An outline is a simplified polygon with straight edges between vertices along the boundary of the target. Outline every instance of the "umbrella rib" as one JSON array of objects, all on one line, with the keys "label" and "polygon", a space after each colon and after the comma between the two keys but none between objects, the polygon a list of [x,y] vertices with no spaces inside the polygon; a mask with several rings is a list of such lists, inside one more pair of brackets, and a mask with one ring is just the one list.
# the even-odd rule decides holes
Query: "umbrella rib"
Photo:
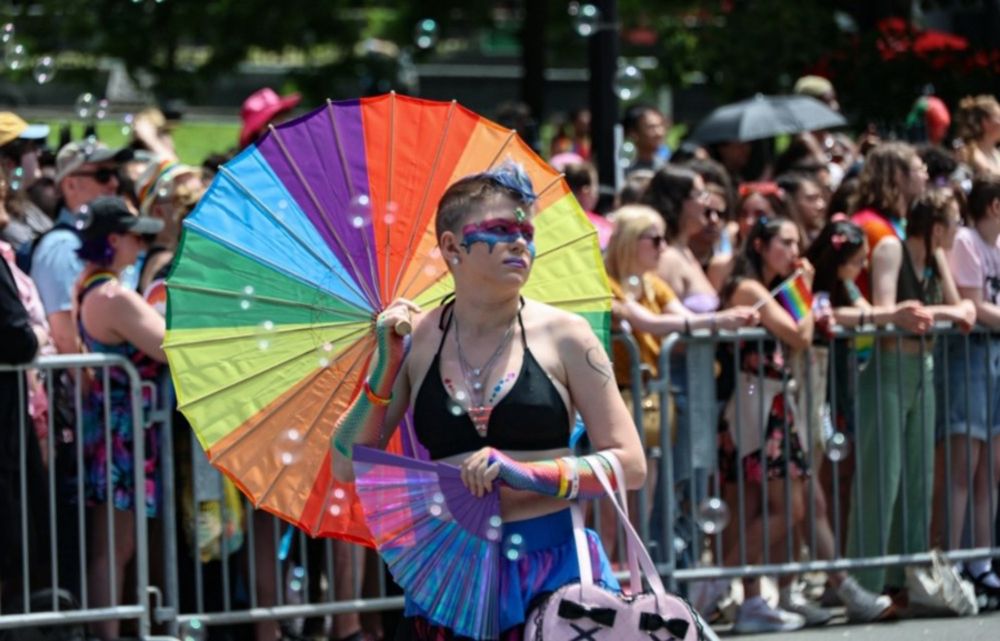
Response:
[{"label": "umbrella rib", "polygon": [[[316,311],[329,313],[356,319],[354,322],[366,322],[372,320],[372,314],[363,311],[353,312],[307,303],[268,296],[255,295],[254,299],[265,302],[279,304],[286,307],[294,307]],[[234,298],[243,296],[242,292],[235,292],[213,288],[197,286],[174,282],[167,285],[168,289],[175,289],[223,296]]]},{"label": "umbrella rib", "polygon": [[556,185],[564,178],[564,174],[560,173],[549,183],[540,191],[536,195],[536,199],[540,199],[547,191]]},{"label": "umbrella rib", "polygon": [[[258,198],[226,167],[222,166],[220,170],[243,194],[254,202],[258,208],[281,226],[295,241],[299,245],[328,269],[350,290],[363,294],[363,292],[357,292],[355,284],[345,279],[338,269],[323,257],[314,251],[311,246],[277,216],[275,212]],[[231,243],[192,221],[187,221],[185,225],[195,229],[234,250],[254,257],[261,260],[256,254],[252,254],[244,248],[238,248]],[[268,263],[274,268],[291,277],[301,280],[298,276],[293,275],[274,263]],[[348,301],[331,292],[331,294],[343,300]],[[321,286],[309,281],[309,283],[321,288]]]},{"label": "umbrella rib", "polygon": [[[387,208],[393,201],[393,193],[394,152],[396,109],[396,91],[390,91],[389,133],[387,143],[387,154],[388,166],[386,190],[386,200]],[[385,245],[383,249],[384,258],[383,281],[383,293],[388,297],[392,295],[389,290],[390,246],[390,232],[386,225],[385,234]]]},{"label": "umbrella rib", "polygon": [[[265,370],[259,371],[210,391],[203,395],[183,403],[183,405],[178,405],[178,409],[184,409],[208,399],[241,384],[257,378],[275,369],[288,364],[300,358],[313,351],[316,348],[312,348],[298,353],[270,366]],[[348,334],[333,342],[338,343],[368,331],[368,328],[363,328]]]},{"label": "umbrella rib", "polygon": [[[346,382],[347,377],[345,376],[340,379],[323,404],[321,408],[312,419],[308,428],[303,435],[302,442],[299,447],[304,447],[310,435],[316,427],[319,421]],[[256,426],[264,423],[308,388],[308,384],[301,386],[296,393],[283,400],[278,404],[268,409],[267,413],[257,421]],[[259,506],[265,502],[290,466],[284,465],[268,487],[255,501],[255,506]],[[219,459],[250,435],[252,429],[246,430],[223,450],[212,458],[212,463]],[[347,371],[353,371],[364,356],[364,350],[360,351]],[[320,376],[321,372],[317,371],[310,378],[310,383]],[[352,352],[361,343],[357,343],[351,348]],[[347,351],[343,356],[347,356],[351,351]]]},{"label": "umbrella rib", "polygon": [[[433,180],[438,168],[449,133],[455,110],[456,101],[452,100],[449,108],[444,127],[424,189],[419,206],[417,210],[418,224],[420,215],[425,209]],[[397,291],[406,265],[411,259],[416,248],[415,237],[418,225],[412,225],[402,261],[401,268],[393,285],[393,292]],[[414,274],[418,273],[426,263],[430,255],[425,255],[421,259]],[[409,288],[415,276],[411,277],[404,290]]]},{"label": "umbrella rib", "polygon": [[516,135],[516,131],[512,129],[513,130],[509,130],[507,138],[503,142],[493,158],[484,171],[489,171],[499,159],[501,154],[505,151],[507,147]]},{"label": "umbrella rib", "polygon": [[536,254],[535,265],[540,260],[548,255],[574,244],[582,240],[586,240],[597,235],[596,228],[582,236],[573,238],[553,247],[549,247],[544,251]]},{"label": "umbrella rib", "polygon": [[[333,104],[331,100],[327,98],[327,111],[342,170],[350,197],[350,201],[354,202],[357,193],[349,172],[347,162],[335,117]],[[368,261],[368,275],[373,283],[377,281],[377,276],[374,271],[374,264],[366,242],[365,244],[366,254]],[[370,207],[370,195],[368,195],[369,199],[369,209]]]},{"label": "umbrella rib", "polygon": [[[315,206],[321,215],[320,217],[329,232],[340,247],[355,273],[360,274],[361,272],[340,236],[330,222],[330,215],[321,204],[311,186],[305,178],[298,164],[290,153],[278,130],[273,125],[269,125],[270,130],[286,161],[292,169],[300,183],[306,191]],[[378,297],[373,294],[363,280],[359,279],[358,284],[363,290],[373,308],[378,308]]]},{"label": "umbrella rib", "polygon": [[[240,340],[256,334],[254,333],[244,333],[242,334],[231,334],[220,337],[216,336],[198,339],[176,340],[165,340],[164,347],[176,348],[177,347],[186,347],[207,344],[217,344],[223,342]],[[291,328],[276,329],[268,333],[272,335],[287,334],[299,332],[305,330],[334,329],[348,326],[357,325],[357,321],[346,321],[342,322],[314,324],[306,326]],[[172,331],[171,335],[175,335]]]},{"label": "umbrella rib", "polygon": [[[347,375],[344,374],[334,389],[329,395],[322,408],[312,420],[303,438],[303,444],[308,441],[308,437],[316,428],[320,419],[326,412],[332,402],[336,398],[347,381]],[[333,489],[332,482],[327,485],[318,519],[310,530],[313,536],[317,533],[328,508]],[[270,496],[271,492],[289,467],[285,466],[279,473],[278,477],[265,492],[259,501],[263,502]],[[346,371],[351,372],[355,370],[365,355],[365,351],[361,350]]]}]

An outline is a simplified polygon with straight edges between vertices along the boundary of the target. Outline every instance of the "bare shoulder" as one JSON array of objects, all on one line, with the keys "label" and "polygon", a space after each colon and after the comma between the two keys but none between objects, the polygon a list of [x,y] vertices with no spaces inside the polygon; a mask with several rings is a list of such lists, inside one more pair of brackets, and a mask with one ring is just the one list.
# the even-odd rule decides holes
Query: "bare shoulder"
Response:
[{"label": "bare shoulder", "polygon": [[539,301],[526,300],[522,315],[526,330],[530,336],[539,330],[551,340],[560,345],[565,341],[573,342],[585,339],[589,336],[597,340],[588,322],[581,316]]},{"label": "bare shoulder", "polygon": [[731,297],[731,303],[734,305],[752,305],[770,296],[769,292],[763,284],[752,278],[743,278],[736,286]]}]

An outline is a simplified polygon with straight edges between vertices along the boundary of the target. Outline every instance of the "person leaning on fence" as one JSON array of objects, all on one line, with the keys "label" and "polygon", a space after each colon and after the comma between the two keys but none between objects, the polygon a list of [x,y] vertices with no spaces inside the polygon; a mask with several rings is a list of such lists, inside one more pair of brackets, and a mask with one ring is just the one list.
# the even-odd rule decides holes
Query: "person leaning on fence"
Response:
[{"label": "person leaning on fence", "polygon": [[[996,514],[997,485],[1000,481],[1000,341],[995,334],[976,333],[966,340],[951,338],[946,345],[947,358],[938,360],[948,371],[947,414],[942,406],[937,419],[937,452],[934,531],[935,539],[948,549],[958,548],[966,520],[974,521],[972,547],[987,548],[993,545],[992,528]],[[1000,177],[990,176],[974,180],[968,203],[969,226],[959,229],[947,259],[959,294],[974,305],[978,323],[995,333],[1000,326]],[[965,569],[978,591],[994,598],[1000,597],[1000,579],[992,570],[989,557],[965,562]],[[957,204],[952,196],[947,206],[949,216],[957,216]],[[974,519],[966,516],[970,490],[972,494]],[[950,438],[950,465],[944,460],[949,454],[942,442]],[[945,492],[950,496],[950,512],[946,513]],[[944,394],[943,383],[935,386]],[[972,487],[967,484],[971,475]]]},{"label": "person leaning on fence", "polygon": [[[761,325],[775,337],[762,342],[748,341],[738,346],[740,367],[733,396],[724,415],[725,430],[721,436],[719,457],[726,501],[736,506],[739,479],[749,486],[746,492],[746,524],[743,534],[731,528],[726,533],[746,536],[747,563],[759,563],[764,556],[764,546],[771,550],[770,562],[794,561],[786,556],[787,536],[793,536],[805,517],[805,481],[810,468],[798,431],[799,427],[792,396],[794,386],[788,364],[792,353],[809,348],[815,326],[811,312],[797,319],[772,297],[771,290],[798,272],[808,287],[813,279],[813,267],[799,256],[799,228],[791,219],[759,217],[749,234],[721,294],[726,305],[760,306]],[[760,595],[759,578],[744,580],[745,597],[733,630],[742,633],[795,630],[808,623],[828,622],[831,614],[808,603],[791,591],[791,582],[783,577],[779,608],[771,607]],[[739,564],[740,545],[727,541],[726,565]],[[767,484],[768,505],[761,505],[761,484]],[[763,511],[768,511],[769,527],[765,539]],[[791,504],[785,502],[786,481],[791,487]]]},{"label": "person leaning on fence", "polygon": [[[133,463],[134,434],[129,379],[121,368],[110,368],[107,388],[103,376],[95,376],[83,406],[83,445],[84,467],[72,481],[82,476],[87,504],[91,507],[88,576],[90,603],[94,606],[114,606],[110,601],[110,583],[115,581],[118,596],[124,594],[125,569],[135,552],[134,527],[137,499],[143,503],[148,517],[158,512],[158,455],[159,431],[155,425],[144,430],[146,487],[134,488]],[[166,359],[162,346],[165,330],[164,319],[132,289],[121,284],[118,274],[134,262],[143,244],[141,234],[156,234],[162,227],[162,222],[133,215],[123,200],[117,197],[101,197],[90,202],[87,215],[81,231],[81,246],[77,253],[84,264],[76,293],[76,316],[80,338],[89,352],[124,356],[135,366],[143,380],[154,380]],[[119,622],[114,620],[95,623],[95,633],[104,640],[118,637]],[[108,556],[109,539],[115,547],[115,568]],[[108,532],[108,509],[113,510],[113,528]],[[144,389],[143,403],[145,410],[152,399]],[[111,444],[106,442],[106,421],[110,426]],[[110,473],[111,487],[106,482]]]},{"label": "person leaning on fence", "polygon": [[[909,144],[885,143],[874,148],[868,153],[860,178],[853,221],[864,230],[870,250],[869,267],[859,275],[857,286],[876,308],[885,309],[907,302],[907,311],[898,315],[898,328],[911,336],[898,342],[896,336],[878,339],[872,362],[860,375],[858,396],[860,424],[856,425],[858,446],[854,496],[851,507],[847,535],[847,555],[854,557],[872,557],[890,553],[927,551],[932,467],[921,463],[933,460],[933,361],[929,349],[921,353],[921,343],[913,336],[927,333],[934,319],[923,303],[924,292],[904,241],[905,214],[925,189],[926,168]],[[866,590],[880,593],[885,586],[898,590],[905,584],[902,567],[881,567],[857,569],[850,572]],[[905,502],[907,523],[897,518]],[[900,488],[905,464],[907,483]],[[902,531],[905,527],[908,537],[903,542]]]},{"label": "person leaning on fence", "polygon": [[[644,391],[642,399],[644,441],[647,452],[660,446],[660,398],[658,393],[645,391],[648,383],[659,376],[658,367],[662,340],[668,333],[705,329],[713,331],[720,329],[730,330],[757,324],[758,314],[749,307],[740,307],[718,312],[694,313],[683,306],[670,287],[656,273],[661,256],[666,247],[665,224],[662,217],[652,208],[641,205],[630,205],[617,210],[612,216],[614,227],[605,255],[605,263],[613,295],[612,314],[622,331],[631,333],[638,346],[642,376],[641,387]],[[613,359],[616,381],[628,406],[636,401],[632,397],[631,360],[625,346],[616,341],[613,345]],[[656,466],[648,465],[647,486],[654,487],[656,476]],[[606,540],[613,540],[613,535],[609,535]]]}]

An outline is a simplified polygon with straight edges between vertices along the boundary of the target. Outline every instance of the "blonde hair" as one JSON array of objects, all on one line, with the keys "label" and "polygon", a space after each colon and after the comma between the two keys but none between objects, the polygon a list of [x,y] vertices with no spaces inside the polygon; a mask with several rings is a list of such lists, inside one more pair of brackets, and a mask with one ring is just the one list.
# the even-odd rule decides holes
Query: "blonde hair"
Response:
[{"label": "blonde hair", "polygon": [[978,139],[983,135],[982,120],[990,116],[991,112],[1000,111],[1000,104],[993,95],[984,94],[976,96],[967,96],[961,100],[955,115],[955,124],[956,136],[967,143]]},{"label": "blonde hair", "polygon": [[665,233],[665,221],[655,209],[644,205],[626,205],[613,212],[608,218],[615,224],[605,252],[605,264],[608,275],[619,282],[632,275],[631,271],[636,262],[637,246],[640,236],[651,228],[655,228],[661,235]]},{"label": "blonde hair", "polygon": [[904,217],[906,212],[897,210],[904,192],[899,180],[899,173],[908,178],[912,170],[912,161],[918,157],[913,147],[905,143],[894,142],[881,144],[872,149],[865,158],[852,211],[872,208],[887,216]]}]

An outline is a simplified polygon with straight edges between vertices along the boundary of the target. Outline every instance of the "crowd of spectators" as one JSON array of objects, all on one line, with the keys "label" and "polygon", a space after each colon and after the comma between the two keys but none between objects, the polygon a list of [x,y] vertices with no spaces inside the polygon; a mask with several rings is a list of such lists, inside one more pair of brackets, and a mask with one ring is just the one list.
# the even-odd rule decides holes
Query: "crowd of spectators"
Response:
[{"label": "crowd of spectators", "polygon": [[[723,530],[719,565],[798,561],[805,550],[815,560],[994,545],[1000,449],[1000,345],[990,332],[932,340],[925,336],[940,321],[968,332],[976,325],[1000,330],[1000,104],[991,96],[976,96],[957,104],[951,139],[936,120],[918,129],[926,139],[913,144],[821,130],[793,135],[773,161],[756,157],[757,142],[731,140],[705,147],[687,141],[674,151],[665,144],[671,122],[652,105],[630,107],[621,125],[636,152],[611,212],[597,212],[599,187],[592,161],[587,110],[575,110],[552,138],[549,153],[597,230],[614,296],[615,329],[633,335],[640,349],[643,398],[634,398],[626,353],[615,351],[617,383],[630,403],[642,403],[649,457],[672,456],[678,516],[711,494],[741,508],[746,527]],[[154,108],[137,116],[133,144],[112,150],[93,138],[68,142],[53,153],[47,151],[48,127],[29,124],[12,112],[0,116],[0,362],[28,363],[38,354],[109,353],[123,355],[150,381],[164,376],[164,288],[185,216],[193,210],[224,156],[197,167],[182,164],[170,138],[170,123]],[[15,492],[20,472],[44,488],[47,467],[58,471],[61,504],[75,514],[73,479],[83,479],[88,506],[87,587],[91,605],[110,605],[111,584],[120,596],[134,549],[135,488],[131,486],[132,433],[126,380],[90,378],[84,370],[48,386],[32,371],[20,388],[13,374],[0,374],[0,421],[15,426],[22,406],[34,428],[23,460],[14,429],[0,432],[0,512],[29,519],[30,543],[45,551],[46,499],[23,504]],[[264,532],[271,526],[263,514],[243,515],[235,488],[228,484],[212,502],[181,501],[185,553],[210,564],[238,551],[273,565],[274,545],[266,535],[248,552],[242,534],[250,521]],[[776,604],[762,597],[760,578],[746,579],[733,624],[738,633],[788,630],[828,622],[831,612],[802,594],[797,576],[783,575]],[[831,594],[854,620],[870,621],[905,613],[907,579],[900,566],[828,573]],[[667,406],[647,386],[658,377],[661,338],[671,333],[721,332],[762,327],[768,340],[736,342],[709,354],[692,345],[670,353]],[[268,123],[289,113],[299,100],[264,89],[244,103],[240,147],[253,143]],[[61,532],[58,558],[34,551],[31,581],[49,579],[44,564],[58,561],[66,588],[80,592],[78,547],[68,527]],[[680,517],[674,532],[659,532],[667,488],[650,475],[652,538],[690,545],[701,533]],[[146,515],[159,513],[159,433],[145,430]],[[988,558],[967,560],[961,569],[981,594],[1000,599],[1000,581]],[[791,282],[801,283],[818,303],[801,315],[780,304],[773,293]],[[5,553],[0,573],[4,609],[17,599],[21,566]],[[837,434],[855,445],[838,467],[839,495],[834,497],[826,443]],[[891,326],[906,335],[869,340],[832,338],[833,329]],[[801,81],[796,89],[839,109],[832,85],[819,77]],[[338,597],[353,594],[353,563],[338,563],[339,575],[327,579]],[[257,574],[258,605],[270,605],[277,599],[273,569]],[[362,635],[359,615],[336,616],[333,639]],[[186,496],[196,475],[186,453],[174,458]],[[18,550],[22,544],[19,525],[0,529],[4,550]],[[265,621],[255,626],[258,641],[279,638],[279,625]],[[103,639],[119,637],[119,623],[105,620],[92,628]],[[709,611],[719,596],[711,584],[692,598]],[[74,438],[82,438],[84,470],[77,470]],[[177,452],[189,452],[190,436],[178,429]],[[669,412],[670,435],[660,435],[660,412]],[[58,443],[49,444],[49,413],[54,414]],[[82,408],[65,390],[84,389]],[[75,437],[76,411],[82,411],[83,434]],[[337,544],[338,558],[350,558],[346,544]],[[114,565],[107,556],[109,539],[115,543]],[[681,555],[681,566],[705,561]]]}]

